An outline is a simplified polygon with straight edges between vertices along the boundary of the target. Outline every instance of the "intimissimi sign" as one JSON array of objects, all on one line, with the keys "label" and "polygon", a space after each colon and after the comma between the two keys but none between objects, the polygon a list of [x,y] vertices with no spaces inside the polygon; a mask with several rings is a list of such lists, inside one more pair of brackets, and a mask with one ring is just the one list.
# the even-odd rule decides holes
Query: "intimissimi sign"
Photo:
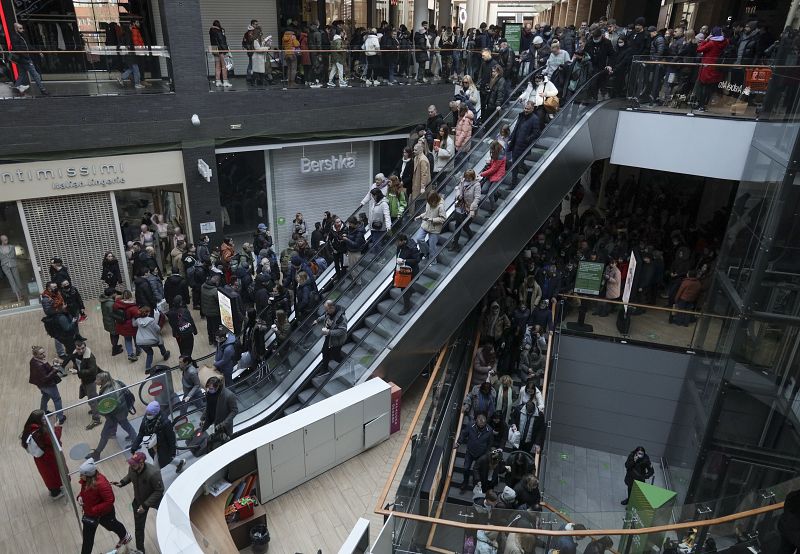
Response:
[{"label": "intimissimi sign", "polygon": [[112,190],[120,190],[179,184],[183,184],[185,179],[181,153],[173,151],[148,154],[122,155],[114,157],[88,158],[16,164],[0,165],[0,197],[7,201],[46,197],[63,194],[74,194]]}]

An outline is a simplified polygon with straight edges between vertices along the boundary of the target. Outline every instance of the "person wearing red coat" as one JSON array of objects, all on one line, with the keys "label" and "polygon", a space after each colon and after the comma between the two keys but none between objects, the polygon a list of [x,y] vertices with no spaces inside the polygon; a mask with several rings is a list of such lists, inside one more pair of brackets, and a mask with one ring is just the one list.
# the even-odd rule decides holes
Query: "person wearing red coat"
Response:
[{"label": "person wearing red coat", "polygon": [[[499,182],[505,177],[506,171],[506,160],[504,155],[500,155],[503,153],[503,146],[495,140],[490,147],[490,159],[488,164],[480,174],[480,177],[484,179],[482,186],[481,195],[484,196],[489,192],[494,184]],[[489,199],[489,209],[494,211],[495,203],[494,194]]]},{"label": "person wearing red coat", "polygon": [[128,543],[133,539],[122,523],[118,521],[115,515],[114,503],[115,499],[111,485],[105,476],[98,472],[94,461],[91,457],[79,467],[81,491],[76,499],[83,509],[83,538],[81,554],[92,554],[97,527],[101,526],[118,535],[119,540],[115,549],[119,549],[124,545]]},{"label": "person wearing red coat", "polygon": [[719,82],[723,81],[724,75],[715,65],[730,41],[723,36],[720,27],[714,27],[711,32],[710,36],[699,44],[697,48],[697,53],[702,55],[698,80],[699,88],[697,96],[698,106],[698,111],[705,111],[706,106]]},{"label": "person wearing red coat", "polygon": [[124,321],[115,316],[115,330],[116,334],[123,337],[126,351],[130,362],[136,362],[141,351],[137,344],[135,354],[133,347],[137,330],[132,321],[139,316],[139,308],[132,294],[129,290],[124,290],[121,296],[115,300],[112,310],[112,315],[117,314],[124,315]]},{"label": "person wearing red coat", "polygon": [[[53,500],[60,498],[64,495],[62,480],[58,469],[54,447],[49,433],[46,429],[47,424],[44,420],[45,414],[44,410],[34,410],[29,416],[23,428],[20,438],[22,447],[34,456],[34,461],[45,485],[50,492],[50,496]],[[62,427],[58,425],[53,429],[60,444]],[[35,456],[36,446],[42,452],[39,456]],[[30,443],[34,444],[29,448]]]}]

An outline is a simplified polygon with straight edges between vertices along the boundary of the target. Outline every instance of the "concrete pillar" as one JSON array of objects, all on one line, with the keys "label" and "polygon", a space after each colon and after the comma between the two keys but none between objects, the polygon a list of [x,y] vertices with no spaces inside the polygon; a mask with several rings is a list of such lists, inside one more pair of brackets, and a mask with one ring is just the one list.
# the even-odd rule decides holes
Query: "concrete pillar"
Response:
[{"label": "concrete pillar", "polygon": [[559,19],[559,26],[564,27],[566,23],[567,7],[567,0],[560,2]]},{"label": "concrete pillar", "polygon": [[553,13],[553,20],[552,24],[553,28],[557,27],[559,24],[559,19],[561,2],[557,2],[552,5]]},{"label": "concrete pillar", "polygon": [[575,21],[576,12],[578,0],[567,0],[567,9],[566,14],[565,25],[578,25],[578,22]]},{"label": "concrete pillar", "polygon": [[578,0],[576,8],[575,20],[574,23],[577,29],[581,22],[585,21],[589,22],[589,15],[591,11],[592,5],[592,0]]},{"label": "concrete pillar", "polygon": [[452,0],[439,0],[439,13],[438,28],[441,28],[442,26],[446,26],[450,28],[453,26],[451,11],[452,5]]},{"label": "concrete pillar", "polygon": [[[207,63],[214,64],[211,56],[207,54],[201,34],[196,31],[202,27],[199,0],[187,0],[182,2],[167,1],[158,3],[163,27],[165,45],[181,43],[181,48],[176,48],[171,51],[172,75],[176,90],[185,91],[208,91]],[[208,160],[209,166],[215,158]],[[198,164],[194,161],[194,168]]]},{"label": "concrete pillar", "polygon": [[[427,0],[416,0],[414,3],[414,31],[419,30],[423,21],[428,21],[428,17],[429,13]],[[431,22],[427,22],[430,24]]]}]

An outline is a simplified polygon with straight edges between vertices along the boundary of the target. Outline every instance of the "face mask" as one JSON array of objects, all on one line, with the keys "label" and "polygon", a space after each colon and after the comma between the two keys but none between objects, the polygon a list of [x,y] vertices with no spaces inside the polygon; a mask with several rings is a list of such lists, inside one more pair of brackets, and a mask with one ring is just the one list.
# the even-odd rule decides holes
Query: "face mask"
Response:
[{"label": "face mask", "polygon": [[146,419],[151,420],[155,418],[156,418],[156,414],[146,414]]},{"label": "face mask", "polygon": [[623,46],[624,48],[624,42],[618,42],[618,47],[622,48]]}]

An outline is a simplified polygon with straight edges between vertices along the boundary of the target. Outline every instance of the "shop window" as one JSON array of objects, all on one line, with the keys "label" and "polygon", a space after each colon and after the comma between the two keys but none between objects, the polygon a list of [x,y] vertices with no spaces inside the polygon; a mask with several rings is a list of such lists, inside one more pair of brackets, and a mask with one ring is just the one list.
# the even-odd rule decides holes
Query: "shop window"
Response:
[{"label": "shop window", "polygon": [[[169,254],[182,236],[187,243],[191,242],[187,233],[185,202],[182,186],[176,185],[167,187],[156,187],[138,190],[127,190],[115,192],[121,235],[127,248],[130,243],[137,241],[142,242],[142,225],[146,225],[149,231],[153,232],[152,245],[156,252],[156,260],[163,274],[169,274],[171,270],[170,258]],[[162,222],[167,226],[160,234],[158,225]],[[149,242],[152,236],[144,237]]]},{"label": "shop window", "polygon": [[39,290],[32,264],[30,251],[27,243],[16,202],[2,202],[0,206],[0,270],[0,310],[22,307],[38,301]]},{"label": "shop window", "polygon": [[236,244],[250,241],[257,225],[268,222],[265,155],[263,151],[225,153],[217,156],[217,171],[222,209],[222,233],[226,236],[234,237]]}]

